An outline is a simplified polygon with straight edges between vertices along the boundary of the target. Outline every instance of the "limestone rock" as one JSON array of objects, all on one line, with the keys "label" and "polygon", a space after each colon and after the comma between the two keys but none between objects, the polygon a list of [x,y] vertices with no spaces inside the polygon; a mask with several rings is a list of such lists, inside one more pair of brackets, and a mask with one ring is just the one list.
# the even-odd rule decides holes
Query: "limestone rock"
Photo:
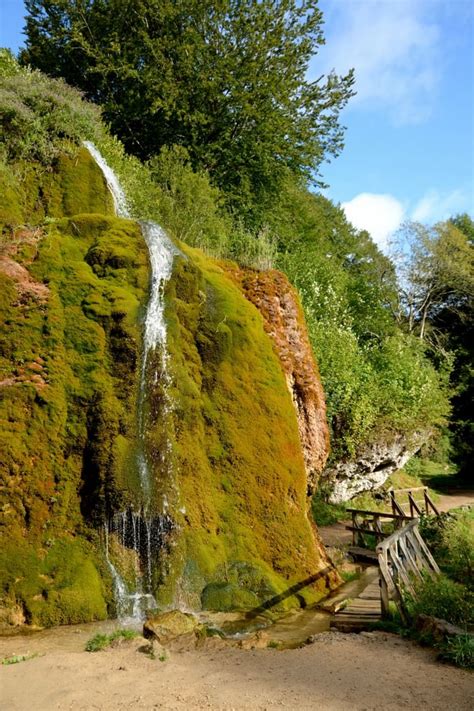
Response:
[{"label": "limestone rock", "polygon": [[324,471],[321,477],[330,491],[329,502],[335,504],[347,501],[362,492],[374,490],[382,486],[390,475],[404,466],[408,461],[420,448],[428,436],[428,432],[420,432],[411,436],[410,440],[400,434],[395,436],[388,442],[377,442],[364,448],[354,460],[338,462]]}]

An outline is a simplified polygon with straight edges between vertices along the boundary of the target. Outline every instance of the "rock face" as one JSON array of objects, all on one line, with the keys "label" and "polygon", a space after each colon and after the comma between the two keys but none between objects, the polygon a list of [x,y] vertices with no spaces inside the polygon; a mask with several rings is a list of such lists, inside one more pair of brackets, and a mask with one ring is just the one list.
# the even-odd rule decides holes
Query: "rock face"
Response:
[{"label": "rock face", "polygon": [[330,492],[329,501],[335,504],[347,501],[362,492],[374,490],[382,486],[390,475],[404,466],[407,462],[420,448],[427,437],[427,433],[419,433],[412,436],[409,442],[404,435],[394,436],[389,443],[376,443],[364,449],[355,460],[339,462],[325,470],[322,476],[325,486]]},{"label": "rock face", "polygon": [[329,433],[326,418],[326,409],[325,398],[318,370],[309,340],[302,310],[297,293],[282,273],[275,271],[260,272],[252,270],[239,270],[236,274],[246,298],[255,305],[263,317],[265,330],[271,337],[285,374],[287,385],[293,401],[297,416],[299,432],[307,476],[308,494],[313,494],[329,453]]}]

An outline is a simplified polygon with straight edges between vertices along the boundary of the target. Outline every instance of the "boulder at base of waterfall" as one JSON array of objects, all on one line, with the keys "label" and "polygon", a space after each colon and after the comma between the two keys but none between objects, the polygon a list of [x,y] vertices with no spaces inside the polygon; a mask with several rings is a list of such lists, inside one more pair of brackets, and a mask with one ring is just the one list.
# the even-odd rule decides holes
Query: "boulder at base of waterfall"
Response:
[{"label": "boulder at base of waterfall", "polygon": [[143,631],[143,635],[146,639],[155,640],[162,644],[166,644],[178,637],[191,633],[199,626],[199,622],[193,615],[176,610],[173,610],[168,612],[162,613],[149,618],[144,624]]}]

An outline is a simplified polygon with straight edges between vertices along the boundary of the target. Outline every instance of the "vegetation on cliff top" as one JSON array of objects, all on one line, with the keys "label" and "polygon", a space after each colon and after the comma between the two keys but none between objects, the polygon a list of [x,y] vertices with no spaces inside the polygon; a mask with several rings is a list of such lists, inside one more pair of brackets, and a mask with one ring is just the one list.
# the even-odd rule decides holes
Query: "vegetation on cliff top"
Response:
[{"label": "vegetation on cliff top", "polygon": [[248,222],[258,222],[262,207],[272,200],[288,170],[314,182],[321,161],[340,152],[343,132],[338,122],[339,114],[352,94],[352,71],[342,78],[333,73],[309,82],[308,67],[324,43],[322,14],[316,0],[261,0],[257,2],[194,0],[136,0],[128,3],[91,1],[84,4],[68,0],[53,4],[40,0],[27,0],[26,45],[21,60],[53,76],[61,76],[103,107],[105,118],[128,151],[145,161],[159,154],[163,147],[175,145],[188,149],[193,169],[210,171],[213,184],[223,189],[226,202],[239,210]]}]

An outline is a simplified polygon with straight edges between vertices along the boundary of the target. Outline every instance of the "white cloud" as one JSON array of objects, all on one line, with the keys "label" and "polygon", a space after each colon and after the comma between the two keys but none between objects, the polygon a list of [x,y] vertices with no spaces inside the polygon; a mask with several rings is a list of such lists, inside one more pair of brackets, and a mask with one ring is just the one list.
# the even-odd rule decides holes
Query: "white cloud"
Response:
[{"label": "white cloud", "polygon": [[358,229],[367,230],[382,251],[387,251],[389,238],[392,233],[399,227],[404,218],[405,210],[402,204],[394,197],[388,194],[361,193],[348,202],[344,202],[341,206],[348,220]]},{"label": "white cloud", "polygon": [[315,61],[314,72],[326,73],[334,69],[340,74],[346,72],[350,67],[355,67],[357,96],[351,100],[350,107],[365,106],[387,109],[395,123],[418,123],[426,119],[430,114],[441,72],[440,31],[434,20],[433,3],[427,0],[326,0],[321,5],[328,21],[327,44]]},{"label": "white cloud", "polygon": [[411,219],[415,221],[432,223],[445,220],[458,213],[466,210],[469,206],[469,200],[462,189],[457,189],[447,193],[442,193],[435,189],[431,189],[418,201],[411,213]]}]

